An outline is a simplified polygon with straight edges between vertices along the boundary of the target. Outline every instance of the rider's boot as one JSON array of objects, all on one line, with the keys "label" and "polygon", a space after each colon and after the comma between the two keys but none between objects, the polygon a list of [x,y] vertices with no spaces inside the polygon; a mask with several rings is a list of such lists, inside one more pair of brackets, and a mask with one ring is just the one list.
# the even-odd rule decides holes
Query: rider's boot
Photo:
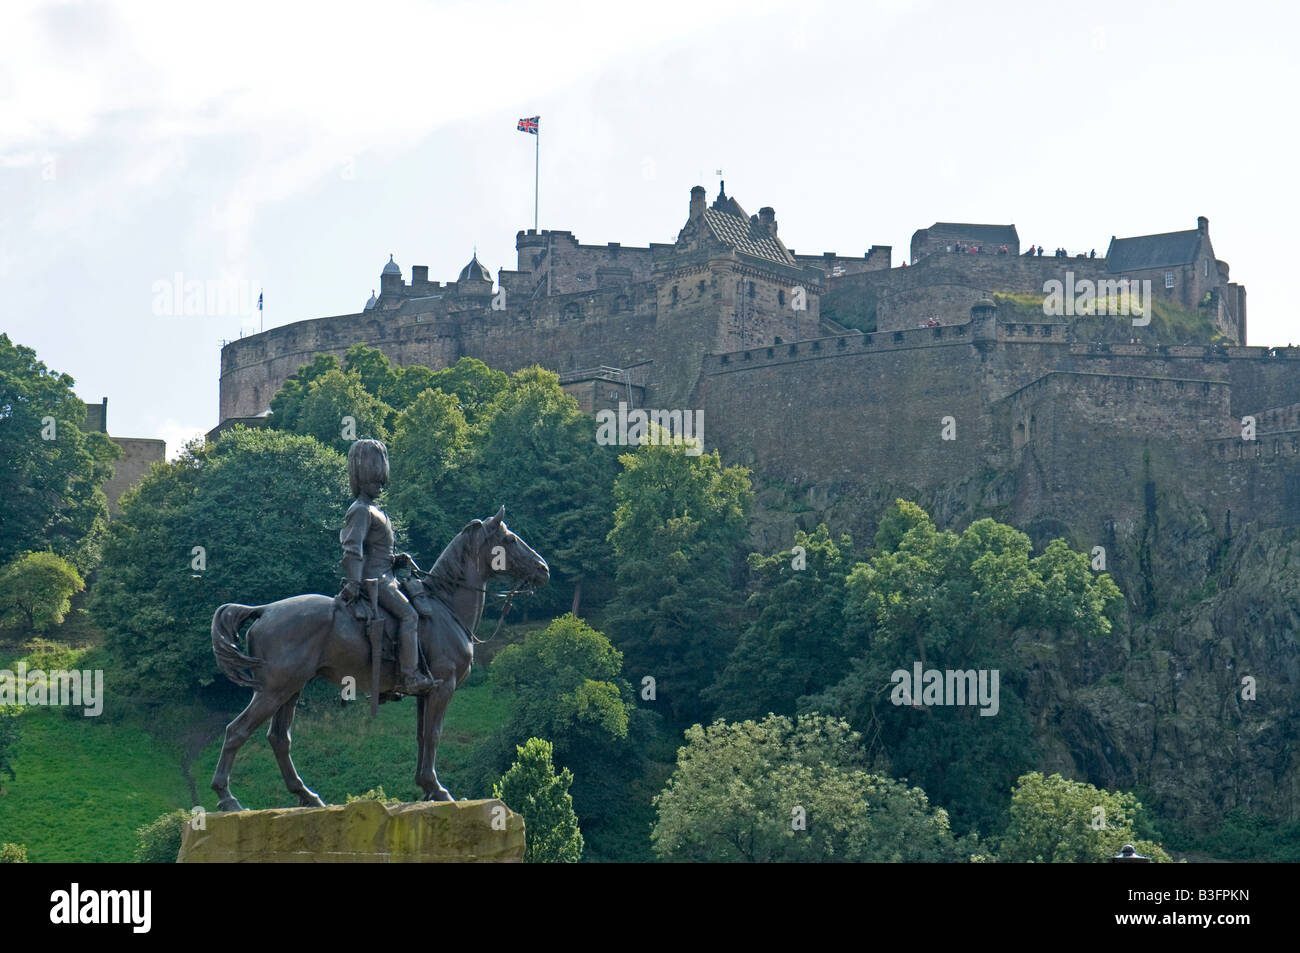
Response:
[{"label": "rider's boot", "polygon": [[402,623],[399,629],[400,676],[396,691],[405,695],[426,695],[436,686],[434,680],[418,670],[417,617]]}]

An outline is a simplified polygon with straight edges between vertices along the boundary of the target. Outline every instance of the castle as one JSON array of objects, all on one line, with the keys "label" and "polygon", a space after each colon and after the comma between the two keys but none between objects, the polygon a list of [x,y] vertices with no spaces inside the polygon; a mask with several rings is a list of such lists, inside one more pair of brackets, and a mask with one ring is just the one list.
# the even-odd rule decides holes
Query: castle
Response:
[{"label": "castle", "polygon": [[[750,216],[723,188],[711,204],[697,185],[675,242],[639,247],[581,244],[569,231],[519,231],[516,268],[492,274],[474,257],[453,282],[430,281],[427,266],[414,266],[409,284],[390,255],[377,290],[359,313],[301,321],[228,343],[221,352],[220,429],[236,421],[256,423],[283,382],[318,352],[340,356],[357,341],[379,348],[396,364],[443,368],[468,355],[505,371],[537,363],[554,370],[586,412],[618,406],[701,409],[707,422],[709,446],[817,510],[863,528],[868,499],[897,490],[925,500],[941,519],[979,513],[1011,521],[1039,540],[1057,534],[1135,554],[1160,502],[1174,493],[1204,532],[1226,540],[1239,525],[1300,526],[1300,348],[1246,347],[1246,293],[1214,253],[1205,217],[1188,231],[1113,239],[1102,256],[1024,252],[1014,225],[938,223],[914,233],[909,261],[894,267],[889,246],[872,246],[862,257],[797,253],[782,243],[772,207]],[[1164,339],[1129,317],[1050,316],[1015,301],[1042,297],[1049,281],[1149,282],[1155,299],[1201,321],[1200,341]]]}]

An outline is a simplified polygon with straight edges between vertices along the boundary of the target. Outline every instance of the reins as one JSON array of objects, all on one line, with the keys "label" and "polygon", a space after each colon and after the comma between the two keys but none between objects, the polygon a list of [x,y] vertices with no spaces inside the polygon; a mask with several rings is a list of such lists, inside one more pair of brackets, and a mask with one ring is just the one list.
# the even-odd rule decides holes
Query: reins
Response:
[{"label": "reins", "polygon": [[[533,594],[536,590],[531,586],[525,591],[523,582],[516,582],[515,586],[507,593],[492,593],[496,598],[505,598],[501,614],[494,632],[486,639],[480,639],[477,635],[477,629],[481,623],[482,613],[476,621],[473,629],[466,629],[470,637],[475,644],[485,644],[493,640],[500,633],[512,604],[513,597],[522,591],[527,595]],[[450,579],[439,579],[434,582],[444,582],[454,586],[482,593],[486,596],[488,592],[486,587],[472,586],[460,580]],[[432,571],[427,572],[412,566],[411,571],[422,579],[427,579],[432,575]]]}]

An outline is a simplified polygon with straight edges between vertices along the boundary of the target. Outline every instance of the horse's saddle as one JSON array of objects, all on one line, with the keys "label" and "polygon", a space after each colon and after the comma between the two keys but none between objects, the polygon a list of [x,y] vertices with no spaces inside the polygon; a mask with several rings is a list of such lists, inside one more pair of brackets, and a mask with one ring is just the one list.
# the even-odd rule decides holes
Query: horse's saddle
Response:
[{"label": "horse's saddle", "polygon": [[[345,600],[341,592],[334,598],[335,617],[354,622],[359,625],[360,634],[372,647],[371,663],[373,688],[378,688],[378,667],[373,656],[374,641],[371,624],[377,621],[381,627],[379,642],[381,663],[387,661],[399,664],[399,623],[396,617],[381,606],[372,603],[367,589],[363,587],[362,593],[352,602]],[[431,617],[434,612],[431,599],[421,582],[409,579],[399,581],[402,590],[422,620]],[[400,695],[388,692],[381,693],[374,699],[372,690],[372,712],[375,703],[399,699]],[[418,668],[429,675],[428,664],[421,644],[418,656]],[[366,580],[367,585],[374,581]]]}]

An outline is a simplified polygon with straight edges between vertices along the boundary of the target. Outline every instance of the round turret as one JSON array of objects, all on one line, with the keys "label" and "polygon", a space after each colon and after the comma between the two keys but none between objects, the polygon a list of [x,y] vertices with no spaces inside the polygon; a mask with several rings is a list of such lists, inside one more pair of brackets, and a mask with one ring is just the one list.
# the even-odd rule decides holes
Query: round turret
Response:
[{"label": "round turret", "polygon": [[365,305],[363,310],[368,311],[375,308],[377,301],[373,288],[371,294]]}]

